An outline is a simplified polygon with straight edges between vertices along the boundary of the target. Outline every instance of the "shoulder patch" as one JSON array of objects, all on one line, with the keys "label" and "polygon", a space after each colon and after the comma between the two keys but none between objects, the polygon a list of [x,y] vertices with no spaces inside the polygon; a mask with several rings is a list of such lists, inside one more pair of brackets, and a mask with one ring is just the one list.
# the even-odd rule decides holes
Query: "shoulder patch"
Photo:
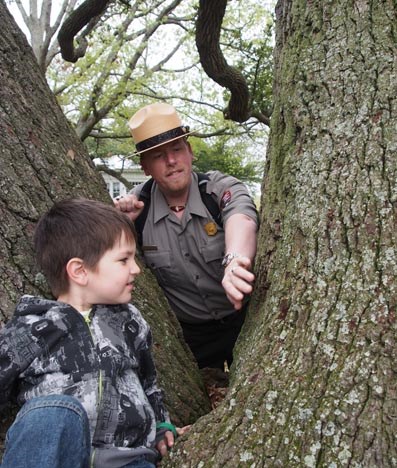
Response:
[{"label": "shoulder patch", "polygon": [[232,198],[232,196],[230,190],[228,190],[224,192],[222,196],[220,206],[221,210],[223,210],[230,202]]}]

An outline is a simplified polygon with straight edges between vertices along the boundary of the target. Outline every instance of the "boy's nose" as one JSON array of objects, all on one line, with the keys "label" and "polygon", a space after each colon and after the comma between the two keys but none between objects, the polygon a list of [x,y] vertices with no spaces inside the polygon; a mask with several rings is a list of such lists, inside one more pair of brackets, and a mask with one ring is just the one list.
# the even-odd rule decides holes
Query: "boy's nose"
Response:
[{"label": "boy's nose", "polygon": [[136,262],[134,261],[132,265],[130,270],[131,274],[138,275],[141,271],[141,270]]}]

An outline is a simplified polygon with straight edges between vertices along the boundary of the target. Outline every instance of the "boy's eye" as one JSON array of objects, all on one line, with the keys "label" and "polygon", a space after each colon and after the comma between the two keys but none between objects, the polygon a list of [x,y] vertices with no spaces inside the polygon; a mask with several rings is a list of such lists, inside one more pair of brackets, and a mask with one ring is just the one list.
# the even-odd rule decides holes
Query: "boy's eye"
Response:
[{"label": "boy's eye", "polygon": [[126,264],[128,260],[127,258],[124,258],[120,260],[121,263]]}]

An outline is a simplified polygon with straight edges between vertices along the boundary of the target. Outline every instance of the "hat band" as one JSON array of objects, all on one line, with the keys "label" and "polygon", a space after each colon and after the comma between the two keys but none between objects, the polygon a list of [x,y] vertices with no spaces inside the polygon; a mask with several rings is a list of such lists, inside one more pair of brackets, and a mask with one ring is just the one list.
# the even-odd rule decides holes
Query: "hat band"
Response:
[{"label": "hat band", "polygon": [[152,147],[157,146],[168,141],[169,140],[177,138],[185,135],[187,131],[185,127],[179,127],[172,129],[155,136],[154,136],[135,144],[137,152],[139,152],[150,149]]}]

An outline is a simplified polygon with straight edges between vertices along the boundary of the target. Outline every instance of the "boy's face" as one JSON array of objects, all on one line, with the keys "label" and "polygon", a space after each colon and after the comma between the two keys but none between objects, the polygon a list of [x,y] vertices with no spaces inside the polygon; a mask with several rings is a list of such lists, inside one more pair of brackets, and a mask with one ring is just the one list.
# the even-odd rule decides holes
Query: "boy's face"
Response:
[{"label": "boy's face", "polygon": [[123,232],[121,237],[112,248],[106,251],[98,263],[94,270],[88,270],[88,277],[87,292],[91,304],[118,304],[130,302],[134,286],[134,281],[140,270],[135,260],[136,244],[128,240]]}]

